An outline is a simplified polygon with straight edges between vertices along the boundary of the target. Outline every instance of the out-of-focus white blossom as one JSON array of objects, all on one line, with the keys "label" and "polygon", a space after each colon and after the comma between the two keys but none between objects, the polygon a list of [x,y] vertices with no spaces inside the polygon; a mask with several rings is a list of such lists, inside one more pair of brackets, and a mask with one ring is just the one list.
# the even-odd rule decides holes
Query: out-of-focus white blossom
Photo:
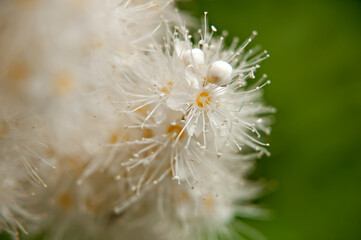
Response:
[{"label": "out-of-focus white blossom", "polygon": [[256,33],[240,45],[236,39],[229,48],[224,46],[223,37],[216,36],[217,29],[213,26],[209,29],[205,13],[204,27],[193,37],[183,22],[183,15],[174,8],[172,1],[162,0],[147,1],[137,0],[3,0],[0,6],[0,231],[7,231],[15,238],[19,238],[19,230],[32,233],[45,232],[48,239],[183,239],[207,239],[222,233],[230,237],[233,233],[229,228],[235,216],[257,215],[261,212],[250,203],[262,190],[262,185],[247,180],[247,175],[253,166],[253,159],[269,153],[261,137],[262,133],[269,134],[271,119],[267,116],[275,110],[262,104],[262,88],[270,83],[265,75],[255,80],[255,74],[260,62],[269,56],[266,52],[258,53],[257,48],[246,50]]}]

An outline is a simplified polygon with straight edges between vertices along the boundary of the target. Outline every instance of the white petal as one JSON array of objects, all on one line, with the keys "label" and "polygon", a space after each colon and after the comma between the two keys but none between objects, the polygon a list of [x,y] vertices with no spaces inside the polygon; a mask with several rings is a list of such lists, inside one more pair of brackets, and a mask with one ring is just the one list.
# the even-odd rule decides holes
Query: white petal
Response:
[{"label": "white petal", "polygon": [[195,116],[191,119],[189,124],[187,128],[187,131],[189,135],[195,135],[197,138],[203,131],[203,121],[201,117],[201,115],[200,114],[197,120],[197,116]]},{"label": "white petal", "polygon": [[160,107],[155,112],[153,116],[156,123],[156,124],[160,124],[161,123],[165,120],[166,116],[166,110],[164,105]]},{"label": "white petal", "polygon": [[178,40],[180,39],[175,39],[174,42],[174,48],[176,53],[180,58],[184,52],[190,49],[190,47],[188,43],[184,41]]},{"label": "white petal", "polygon": [[186,109],[187,107],[187,103],[189,96],[189,94],[183,91],[172,91],[171,95],[168,97],[166,102],[167,106],[173,110],[178,111],[182,111]]},{"label": "white petal", "polygon": [[200,84],[199,80],[197,76],[197,73],[195,69],[191,64],[190,66],[186,67],[185,73],[186,75],[186,79],[190,85],[197,89],[199,89],[201,84]]}]

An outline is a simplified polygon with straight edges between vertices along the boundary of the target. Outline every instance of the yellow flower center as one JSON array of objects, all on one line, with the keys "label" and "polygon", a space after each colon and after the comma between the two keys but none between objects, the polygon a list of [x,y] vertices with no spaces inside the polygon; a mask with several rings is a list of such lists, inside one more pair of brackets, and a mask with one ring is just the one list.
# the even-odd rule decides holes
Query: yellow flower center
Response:
[{"label": "yellow flower center", "polygon": [[204,200],[204,204],[205,208],[209,211],[212,211],[214,209],[215,201],[214,197],[210,194],[206,196]]},{"label": "yellow flower center", "polygon": [[179,137],[179,140],[183,138],[184,134],[184,131],[180,136],[179,135],[180,133],[182,130],[184,128],[178,125],[172,125],[170,126],[169,127],[167,131],[170,136],[171,134],[172,139],[175,140],[178,138],[178,135]]},{"label": "yellow flower center", "polygon": [[70,72],[66,71],[65,71],[58,73],[56,76],[54,86],[54,91],[57,96],[64,96],[72,91],[75,87],[75,80]]},{"label": "yellow flower center", "polygon": [[62,192],[58,197],[58,205],[64,210],[69,210],[74,206],[74,202],[72,197],[69,192]]},{"label": "yellow flower center", "polygon": [[200,93],[196,100],[196,104],[200,107],[202,108],[206,105],[209,105],[211,101],[211,98],[207,92],[203,92],[201,93]]},{"label": "yellow flower center", "polygon": [[30,74],[30,70],[28,65],[24,62],[16,62],[11,65],[10,66],[8,73],[8,76],[9,80],[15,84],[17,83],[21,83],[28,78],[29,78]]},{"label": "yellow flower center", "polygon": [[167,82],[166,86],[162,87],[161,91],[166,94],[169,94],[171,89],[174,85],[175,84],[171,81],[169,82]]},{"label": "yellow flower center", "polygon": [[9,127],[5,121],[4,120],[0,120],[0,138],[3,136],[7,135],[7,134],[9,131]]}]

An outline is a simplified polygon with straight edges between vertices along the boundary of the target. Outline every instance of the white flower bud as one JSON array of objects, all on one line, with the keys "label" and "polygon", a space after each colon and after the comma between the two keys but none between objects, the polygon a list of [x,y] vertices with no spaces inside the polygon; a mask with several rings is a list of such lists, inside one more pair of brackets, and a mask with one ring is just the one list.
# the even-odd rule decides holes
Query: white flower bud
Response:
[{"label": "white flower bud", "polygon": [[204,54],[202,50],[198,48],[193,48],[193,49],[185,51],[182,55],[182,58],[186,66],[191,65],[189,64],[194,64],[195,66],[196,67],[200,69],[204,63]]},{"label": "white flower bud", "polygon": [[229,81],[232,73],[232,66],[228,63],[224,61],[215,61],[210,67],[208,73],[207,80],[208,82],[216,84],[221,85],[226,83],[226,81]]}]

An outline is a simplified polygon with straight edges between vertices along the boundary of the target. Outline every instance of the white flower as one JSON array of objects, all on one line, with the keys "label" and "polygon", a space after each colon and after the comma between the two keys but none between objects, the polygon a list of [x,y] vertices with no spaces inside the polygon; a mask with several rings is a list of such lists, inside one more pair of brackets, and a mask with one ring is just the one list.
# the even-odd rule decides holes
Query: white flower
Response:
[{"label": "white flower", "polygon": [[[178,185],[168,179],[161,183],[156,190],[148,193],[142,201],[147,207],[143,218],[150,219],[158,218],[161,220],[152,222],[152,225],[156,232],[165,239],[170,239],[175,236],[180,239],[204,239],[204,236],[213,237],[219,234],[227,236],[234,236],[238,235],[229,228],[235,215],[262,216],[263,212],[250,204],[249,200],[255,197],[261,189],[260,185],[251,183],[241,177],[237,177],[223,164],[219,162],[217,166],[222,170],[220,174],[213,174],[205,181],[200,181],[196,187],[190,188],[184,185]],[[243,162],[243,168],[237,169],[239,175],[246,173],[253,164],[250,162]],[[156,209],[151,207],[157,205]]]},{"label": "white flower", "polygon": [[[260,66],[256,64],[265,57],[261,54],[250,60],[251,53],[241,53],[250,40],[248,40],[236,51],[223,49],[222,38],[215,42],[207,31],[201,37],[199,45],[202,49],[193,46],[187,31],[184,27],[177,27],[178,31],[174,34],[175,38],[166,41],[163,47],[154,46],[154,50],[149,52],[141,59],[127,72],[122,75],[123,80],[116,85],[125,99],[117,103],[128,109],[121,112],[135,119],[133,127],[141,129],[148,128],[152,133],[152,137],[133,140],[126,144],[143,146],[127,161],[123,163],[130,171],[134,168],[145,169],[134,188],[139,193],[143,185],[148,185],[152,182],[157,183],[169,174],[180,183],[184,181],[193,186],[195,182],[201,180],[199,170],[194,165],[195,161],[210,171],[218,171],[213,166],[217,158],[221,158],[224,152],[236,152],[242,150],[242,146],[248,146],[260,152],[257,156],[264,152],[269,153],[263,146],[269,145],[259,141],[260,134],[256,127],[268,133],[267,127],[263,125],[262,120],[259,116],[274,110],[259,103],[260,89],[270,81],[263,83],[265,77],[261,78],[256,84],[262,84],[245,89],[245,82],[248,78],[253,77],[254,70]],[[184,41],[178,38],[179,32],[184,35]],[[172,136],[169,129],[173,129],[177,132]],[[207,174],[201,179],[206,181]],[[146,180],[147,175],[151,176]]]},{"label": "white flower", "polygon": [[0,111],[0,212],[0,231],[5,230],[15,237],[19,236],[19,230],[27,235],[27,231],[22,224],[23,221],[33,221],[38,218],[29,205],[35,200],[33,196],[36,190],[47,186],[38,170],[42,168],[47,169],[49,172],[55,168],[54,164],[50,157],[51,153],[45,143],[46,139],[42,121],[36,116],[28,115],[24,113],[20,114],[15,114],[11,111],[6,112],[3,107]]},{"label": "white flower", "polygon": [[22,166],[21,162],[14,163],[11,159],[3,159],[0,163],[0,231],[4,230],[8,232],[15,237],[19,235],[19,230],[26,234],[28,233],[23,226],[21,221],[25,219],[30,219],[34,218],[32,214],[29,213],[29,209],[26,208],[29,201],[29,196],[31,196],[32,190],[30,183],[29,185],[27,174],[25,170]]},{"label": "white flower", "polygon": [[263,104],[261,88],[267,85],[266,76],[254,80],[260,62],[269,56],[266,52],[258,53],[257,48],[245,51],[255,34],[240,45],[236,39],[229,48],[224,46],[223,37],[214,36],[217,30],[213,25],[209,32],[206,16],[203,29],[198,31],[198,36],[192,37],[178,12],[174,11],[169,0],[144,1],[140,0],[91,0],[87,1],[73,0],[4,1],[0,3],[0,132],[0,231],[6,230],[16,237],[19,231],[49,231],[49,239],[74,237],[119,239],[119,236],[129,239],[171,239],[178,236],[188,239],[201,239],[203,233],[213,238],[218,232],[225,233],[236,214],[256,214],[249,202],[262,188],[246,180],[247,173],[253,168],[253,159],[267,152],[268,143],[262,143],[261,134],[270,132],[270,119],[267,115],[275,110]]},{"label": "white flower", "polygon": [[[229,50],[223,49],[222,38],[217,41],[212,39],[212,34],[207,33],[206,27],[204,34],[200,30],[201,39],[197,44],[203,49],[194,48],[187,30],[182,27],[179,30],[185,40],[174,39],[176,53],[181,59],[186,59],[185,68],[186,78],[183,85],[179,84],[174,88],[167,101],[169,107],[176,110],[185,112],[185,125],[190,136],[203,134],[203,144],[206,149],[207,141],[207,133],[212,132],[213,140],[217,142],[220,139],[224,139],[227,145],[236,145],[240,150],[242,145],[250,145],[258,151],[268,152],[264,149],[255,145],[265,145],[248,134],[244,129],[248,129],[258,133],[254,123],[248,121],[262,111],[245,111],[246,106],[253,103],[254,97],[249,96],[270,82],[268,81],[262,85],[254,87],[254,89],[246,90],[245,85],[246,78],[254,78],[254,71],[259,68],[258,63],[268,56],[259,55],[249,59],[253,52],[243,53],[245,47],[252,39],[255,34],[237,49],[234,47]],[[241,141],[238,133],[233,135],[234,129],[243,129],[242,133],[248,138],[246,141]],[[216,31],[213,26],[211,30]],[[260,83],[265,79],[262,77]],[[250,141],[258,144],[251,144]]]}]

